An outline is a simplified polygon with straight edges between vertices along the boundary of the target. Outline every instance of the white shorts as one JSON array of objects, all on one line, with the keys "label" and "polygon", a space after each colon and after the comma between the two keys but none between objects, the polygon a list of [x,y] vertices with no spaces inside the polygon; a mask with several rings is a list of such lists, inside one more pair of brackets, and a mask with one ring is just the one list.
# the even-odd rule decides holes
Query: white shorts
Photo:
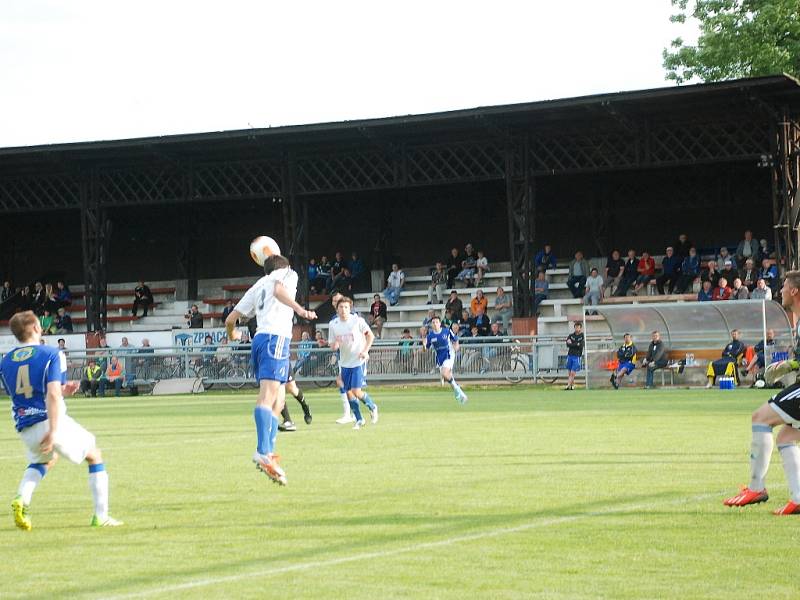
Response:
[{"label": "white shorts", "polygon": [[444,361],[443,362],[439,367],[440,371],[445,368],[450,370],[452,372],[454,364],[454,360],[453,358],[449,358]]},{"label": "white shorts", "polygon": [[62,414],[59,420],[58,431],[53,445],[54,451],[44,455],[40,450],[40,443],[49,430],[49,420],[42,421],[24,429],[19,434],[26,448],[28,461],[32,463],[46,463],[53,459],[53,453],[56,452],[61,456],[73,463],[79,464],[85,460],[87,454],[95,448],[95,436],[86,430],[68,415]]}]

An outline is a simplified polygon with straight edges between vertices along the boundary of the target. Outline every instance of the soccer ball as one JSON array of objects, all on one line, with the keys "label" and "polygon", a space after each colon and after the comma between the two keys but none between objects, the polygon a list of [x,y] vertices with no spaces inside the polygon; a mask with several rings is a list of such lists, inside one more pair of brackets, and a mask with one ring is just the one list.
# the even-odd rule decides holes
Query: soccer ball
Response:
[{"label": "soccer ball", "polygon": [[263,266],[265,261],[269,256],[276,255],[280,255],[280,249],[276,241],[270,237],[266,236],[259,236],[252,241],[250,245],[250,255],[254,262],[260,266]]}]

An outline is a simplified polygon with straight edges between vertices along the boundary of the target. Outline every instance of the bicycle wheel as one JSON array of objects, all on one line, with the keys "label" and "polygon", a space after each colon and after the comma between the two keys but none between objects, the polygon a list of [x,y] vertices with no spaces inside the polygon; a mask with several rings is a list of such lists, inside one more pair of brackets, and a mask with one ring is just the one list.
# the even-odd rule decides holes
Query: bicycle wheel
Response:
[{"label": "bicycle wheel", "polygon": [[231,367],[224,373],[224,377],[226,380],[226,384],[229,388],[237,390],[242,388],[247,382],[247,374],[244,368],[238,367]]},{"label": "bicycle wheel", "polygon": [[509,359],[503,366],[503,374],[506,380],[511,383],[516,384],[523,380],[527,372],[527,366],[522,359],[515,357]]}]

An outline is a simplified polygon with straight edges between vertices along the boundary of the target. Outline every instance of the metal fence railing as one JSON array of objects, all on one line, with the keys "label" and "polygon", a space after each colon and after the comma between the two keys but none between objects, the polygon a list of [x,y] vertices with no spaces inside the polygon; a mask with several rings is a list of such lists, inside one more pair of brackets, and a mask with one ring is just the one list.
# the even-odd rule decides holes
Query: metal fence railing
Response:
[{"label": "metal fence railing", "polygon": [[[178,378],[201,379],[206,390],[215,386],[236,389],[256,385],[252,370],[249,344],[228,344],[222,345],[184,347],[179,346],[142,349],[98,348],[76,351],[66,351],[69,380],[84,380],[87,364],[93,360],[104,373],[112,356],[117,357],[122,365],[126,387],[152,385],[160,380]],[[461,380],[507,381],[512,383],[544,381],[551,382],[566,375],[565,364],[566,348],[562,337],[538,336],[539,337],[466,338],[461,340],[454,367],[455,376]],[[434,381],[440,378],[432,349],[425,350],[419,339],[376,341],[370,351],[367,369],[369,382]],[[294,343],[291,349],[292,374],[300,382],[307,382],[323,387],[332,386],[339,371],[338,355],[327,348],[300,349]]]}]

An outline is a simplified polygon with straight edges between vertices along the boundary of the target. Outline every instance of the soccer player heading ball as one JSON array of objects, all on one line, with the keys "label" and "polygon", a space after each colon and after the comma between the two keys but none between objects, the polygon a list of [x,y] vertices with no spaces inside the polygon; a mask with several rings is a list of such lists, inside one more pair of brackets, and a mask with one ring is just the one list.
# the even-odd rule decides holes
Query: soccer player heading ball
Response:
[{"label": "soccer player heading ball", "polygon": [[59,455],[76,464],[88,462],[90,488],[94,501],[94,513],[90,525],[94,527],[123,525],[108,515],[108,478],[100,451],[95,444],[95,437],[67,415],[63,396],[73,394],[78,386],[77,382],[66,382],[66,358],[60,350],[40,344],[42,329],[38,318],[30,310],[14,315],[10,321],[10,328],[20,345],[5,355],[0,366],[0,377],[11,399],[16,430],[27,450],[27,456],[30,463],[24,473],[12,506],[15,523],[19,529],[30,530],[32,525],[28,512],[34,491]]},{"label": "soccer player heading ball", "polygon": [[[751,475],[749,485],[741,489],[740,493],[723,501],[726,506],[741,506],[766,502],[769,498],[765,485],[765,479],[768,471],[774,444],[772,429],[782,424],[777,436],[777,442],[790,492],[790,500],[781,508],[773,512],[778,515],[800,514],[800,451],[796,444],[800,437],[800,383],[796,382],[778,393],[757,409],[752,416],[752,437],[750,457]],[[781,293],[783,307],[800,317],[800,271],[791,271],[786,274]],[[769,385],[800,367],[795,349],[795,359],[770,364],[765,371],[765,380]],[[800,321],[797,328],[800,337]]]},{"label": "soccer player heading ball", "polygon": [[286,473],[278,464],[279,457],[274,451],[278,428],[278,418],[285,403],[285,388],[290,372],[289,347],[292,335],[292,311],[306,319],[316,319],[316,314],[303,308],[295,300],[298,278],[297,273],[290,268],[288,259],[278,254],[266,258],[264,262],[264,276],[251,287],[227,317],[225,323],[229,340],[238,341],[242,334],[235,326],[239,318],[256,316],[258,325],[252,343],[251,356],[255,375],[259,383],[259,393],[254,412],[257,437],[257,447],[252,459],[256,466],[272,480],[282,485],[287,485]]}]

